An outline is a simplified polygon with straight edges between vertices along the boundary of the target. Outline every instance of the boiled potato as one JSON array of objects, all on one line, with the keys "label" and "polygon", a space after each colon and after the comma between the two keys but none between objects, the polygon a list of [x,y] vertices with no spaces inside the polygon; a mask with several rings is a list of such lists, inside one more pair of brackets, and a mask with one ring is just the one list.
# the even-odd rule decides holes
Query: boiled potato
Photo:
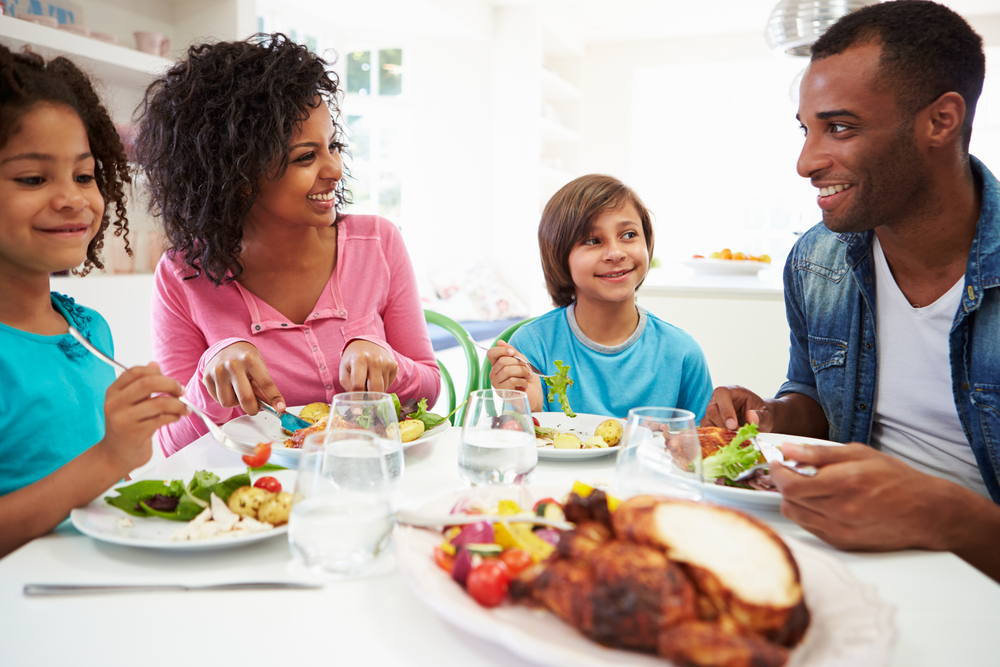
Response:
[{"label": "boiled potato", "polygon": [[615,446],[620,443],[623,432],[623,428],[621,422],[616,419],[608,419],[601,423],[595,431],[595,436],[600,436],[609,447]]},{"label": "boiled potato", "polygon": [[559,449],[582,449],[582,444],[580,440],[575,434],[569,433],[561,433],[554,438],[553,443],[554,448]]},{"label": "boiled potato", "polygon": [[274,494],[260,505],[257,515],[257,520],[277,526],[288,522],[290,512],[292,503],[292,495],[286,491]]},{"label": "boiled potato", "polygon": [[424,433],[425,427],[424,423],[417,419],[406,419],[399,423],[401,441],[404,443],[410,442],[417,439]]},{"label": "boiled potato", "polygon": [[602,437],[597,435],[594,435],[587,438],[583,443],[583,448],[606,448],[609,446]]},{"label": "boiled potato", "polygon": [[313,424],[320,419],[327,416],[330,412],[330,405],[323,403],[310,403],[302,408],[298,416],[311,424]]},{"label": "boiled potato", "polygon": [[257,519],[260,506],[275,494],[260,488],[249,486],[244,486],[237,489],[231,494],[228,502],[228,506],[231,511],[242,516],[247,516]]}]

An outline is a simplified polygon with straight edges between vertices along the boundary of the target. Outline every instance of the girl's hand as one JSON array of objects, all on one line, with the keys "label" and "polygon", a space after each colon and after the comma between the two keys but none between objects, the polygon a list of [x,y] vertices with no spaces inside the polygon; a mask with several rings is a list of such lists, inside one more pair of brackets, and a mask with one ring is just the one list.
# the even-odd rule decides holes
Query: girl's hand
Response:
[{"label": "girl's hand", "polygon": [[239,406],[249,415],[255,415],[259,411],[258,396],[280,412],[286,409],[285,401],[268,372],[263,359],[256,347],[244,341],[223,348],[208,362],[202,379],[211,397],[224,407],[229,408]]},{"label": "girl's hand", "polygon": [[398,372],[398,365],[394,357],[384,348],[374,343],[361,339],[350,342],[345,349],[341,360],[339,382],[346,392],[359,391],[385,392],[395,380]]},{"label": "girl's hand", "polygon": [[176,381],[161,374],[158,365],[154,362],[145,366],[133,367],[121,375],[107,390],[105,400],[105,435],[98,448],[112,458],[116,466],[127,471],[132,470],[147,462],[151,455],[151,436],[161,426],[178,421],[183,416],[188,415],[188,408],[177,398],[183,394],[183,387]]},{"label": "girl's hand", "polygon": [[543,387],[540,378],[530,371],[518,352],[504,341],[498,341],[497,345],[488,350],[487,357],[493,366],[489,377],[493,388],[518,390],[527,393],[532,411],[542,411],[544,407]]}]

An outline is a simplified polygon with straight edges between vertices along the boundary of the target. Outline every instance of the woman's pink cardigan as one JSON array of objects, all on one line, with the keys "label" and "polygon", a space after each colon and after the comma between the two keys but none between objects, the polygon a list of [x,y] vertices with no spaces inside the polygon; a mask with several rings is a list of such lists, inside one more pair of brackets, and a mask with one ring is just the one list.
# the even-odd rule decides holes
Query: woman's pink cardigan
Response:
[{"label": "woman's pink cardigan", "polygon": [[[288,407],[326,401],[344,390],[339,383],[339,366],[346,344],[359,338],[379,345],[392,353],[398,364],[398,376],[388,390],[404,398],[428,398],[428,405],[434,405],[440,389],[440,375],[427,331],[411,262],[396,226],[382,217],[348,215],[339,220],[336,269],[304,324],[293,323],[235,281],[216,287],[204,276],[183,280],[195,273],[180,260],[168,254],[162,258],[156,270],[152,309],[153,354],[163,373],[186,384],[185,396],[220,424],[245,413],[239,408],[224,408],[210,397],[202,381],[206,363],[225,347],[243,340],[257,347]],[[170,456],[208,431],[202,422],[193,414],[158,430],[158,439],[165,454]]]}]

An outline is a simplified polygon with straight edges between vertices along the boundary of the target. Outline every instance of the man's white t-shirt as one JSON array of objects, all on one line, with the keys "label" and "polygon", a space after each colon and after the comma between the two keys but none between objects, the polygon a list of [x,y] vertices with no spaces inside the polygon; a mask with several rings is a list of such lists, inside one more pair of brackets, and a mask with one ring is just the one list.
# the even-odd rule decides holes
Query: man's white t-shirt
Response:
[{"label": "man's white t-shirt", "polygon": [[876,236],[873,245],[876,293],[878,356],[878,382],[872,438],[873,446],[928,474],[947,479],[989,498],[989,494],[961,425],[954,399],[949,354],[949,333],[962,297],[964,276],[934,303],[921,307],[913,307],[896,284]]}]

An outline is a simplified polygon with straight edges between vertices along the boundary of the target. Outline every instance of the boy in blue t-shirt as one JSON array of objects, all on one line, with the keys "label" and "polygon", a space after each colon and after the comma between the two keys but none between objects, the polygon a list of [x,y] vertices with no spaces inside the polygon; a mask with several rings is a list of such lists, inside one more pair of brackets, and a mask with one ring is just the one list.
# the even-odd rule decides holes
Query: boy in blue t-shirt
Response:
[{"label": "boy in blue t-shirt", "polygon": [[561,411],[558,401],[548,401],[548,390],[516,355],[520,354],[545,373],[556,373],[555,360],[570,365],[569,377],[574,382],[567,395],[574,412],[624,418],[633,407],[673,407],[691,410],[699,421],[703,416],[713,388],[705,356],[697,342],[687,333],[649,313],[635,303],[635,292],[647,274],[653,249],[653,232],[650,214],[636,194],[616,178],[590,174],[574,180],[558,191],[547,203],[539,225],[539,245],[548,290],[557,308],[518,329],[507,344],[500,343],[487,354],[493,368],[489,378],[494,387],[526,391],[533,411]]}]

